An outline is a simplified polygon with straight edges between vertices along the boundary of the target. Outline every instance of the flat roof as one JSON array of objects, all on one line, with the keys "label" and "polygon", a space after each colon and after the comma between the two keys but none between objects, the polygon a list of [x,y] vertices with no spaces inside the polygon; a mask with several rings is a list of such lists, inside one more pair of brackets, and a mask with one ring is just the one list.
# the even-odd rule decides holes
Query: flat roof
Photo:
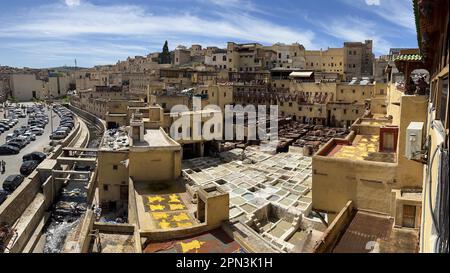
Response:
[{"label": "flat roof", "polygon": [[418,230],[410,229],[394,228],[394,222],[392,217],[390,217],[373,213],[358,211],[353,218],[333,250],[334,253],[367,253],[371,252],[390,253],[413,253],[417,252]]},{"label": "flat roof", "polygon": [[313,72],[309,71],[311,72],[299,71],[295,71],[297,72],[293,72],[288,76],[291,77],[301,77],[308,78],[312,76]]},{"label": "flat roof", "polygon": [[144,137],[144,141],[133,141],[133,147],[144,147],[157,148],[162,147],[160,148],[167,147],[180,147],[180,145],[176,142],[170,138],[160,129],[147,129],[145,132]]},{"label": "flat roof", "polygon": [[176,240],[170,240],[158,242],[151,242],[144,248],[144,253],[240,253],[245,251],[236,241],[225,233],[223,229],[219,228],[196,236],[191,236]]},{"label": "flat roof", "polygon": [[180,228],[188,228],[199,224],[194,216],[195,206],[189,202],[189,197],[178,181],[159,182],[139,181],[134,181],[134,185],[136,193],[136,199],[138,221],[141,232],[149,232]]},{"label": "flat roof", "polygon": [[396,153],[383,153],[379,152],[379,135],[357,135],[353,141],[352,145],[338,144],[329,152],[327,156],[336,158],[356,160],[370,161],[392,163],[396,163]]}]

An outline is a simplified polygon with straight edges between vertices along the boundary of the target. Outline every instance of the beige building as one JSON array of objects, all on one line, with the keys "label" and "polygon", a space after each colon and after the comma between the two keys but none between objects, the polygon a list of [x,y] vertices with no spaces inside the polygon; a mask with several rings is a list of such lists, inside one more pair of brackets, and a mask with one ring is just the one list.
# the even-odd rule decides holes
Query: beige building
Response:
[{"label": "beige building", "polygon": [[[426,6],[430,7],[427,15],[421,12],[416,13],[417,31],[423,68],[427,69],[430,74],[430,80],[429,91],[428,106],[427,104],[428,116],[423,128],[425,132],[424,139],[428,140],[427,151],[423,151],[427,156],[422,185],[423,189],[422,216],[420,246],[420,252],[431,253],[448,253],[448,236],[449,174],[449,101],[449,39],[448,35],[449,15],[449,1],[431,1],[427,0],[419,2],[415,1],[414,6],[415,10],[420,10]],[[431,35],[434,33],[446,33],[443,35]]]},{"label": "beige building", "polygon": [[[276,64],[274,64],[274,67],[279,67],[288,69],[293,68],[306,69],[305,49],[303,45],[296,43],[289,45],[278,43],[266,48],[272,50],[276,53]],[[267,67],[270,65],[266,65]]]},{"label": "beige building", "polygon": [[13,74],[11,77],[11,83],[12,97],[18,101],[23,102],[27,101],[31,101],[34,99],[43,98],[47,91],[47,84],[39,78],[34,74]]},{"label": "beige building", "polygon": [[343,70],[345,78],[348,81],[355,77],[357,78],[366,77],[371,77],[373,74],[373,66],[374,54],[372,53],[373,45],[372,40],[366,40],[364,43],[360,42],[344,42],[343,54],[344,58],[343,61],[344,65]]},{"label": "beige building", "polygon": [[237,44],[233,42],[228,42],[227,48],[228,70],[232,72],[251,72],[263,70],[265,69],[265,51],[262,45],[257,43],[243,44]]},{"label": "beige building", "polygon": [[344,48],[329,48],[326,50],[305,50],[305,62],[306,64],[305,69],[308,70],[331,72],[342,74],[344,73]]}]

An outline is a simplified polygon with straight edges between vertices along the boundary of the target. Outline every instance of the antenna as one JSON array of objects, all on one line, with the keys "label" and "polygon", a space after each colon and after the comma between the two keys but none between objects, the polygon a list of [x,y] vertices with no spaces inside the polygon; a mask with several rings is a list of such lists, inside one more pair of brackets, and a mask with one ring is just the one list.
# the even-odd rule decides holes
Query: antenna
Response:
[{"label": "antenna", "polygon": [[75,68],[77,68],[77,60],[75,58]]}]

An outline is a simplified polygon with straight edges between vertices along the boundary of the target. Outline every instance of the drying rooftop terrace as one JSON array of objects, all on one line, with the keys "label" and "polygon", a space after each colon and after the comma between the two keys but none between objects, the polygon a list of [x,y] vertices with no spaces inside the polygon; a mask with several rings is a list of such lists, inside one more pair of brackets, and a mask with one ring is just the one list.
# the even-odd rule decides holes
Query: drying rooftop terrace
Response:
[{"label": "drying rooftop terrace", "polygon": [[340,158],[344,159],[357,160],[374,161],[378,162],[395,163],[396,160],[395,153],[384,153],[378,152],[379,148],[379,135],[357,135],[351,143],[351,144],[341,142],[335,144],[327,155],[329,157]]}]

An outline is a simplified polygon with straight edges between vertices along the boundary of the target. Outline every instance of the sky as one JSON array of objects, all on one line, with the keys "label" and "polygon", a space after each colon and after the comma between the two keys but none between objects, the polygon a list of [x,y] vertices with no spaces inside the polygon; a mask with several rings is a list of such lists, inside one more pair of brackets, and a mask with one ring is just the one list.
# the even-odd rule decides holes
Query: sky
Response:
[{"label": "sky", "polygon": [[417,47],[417,41],[412,4],[412,0],[200,0],[17,0],[13,1],[0,1],[0,65],[40,68],[64,66],[74,66],[75,58],[79,67],[91,67],[96,65],[113,64],[130,56],[145,55],[151,52],[161,51],[164,41],[168,40],[170,50],[180,45],[188,46],[195,44],[225,48],[228,41],[241,42],[257,42],[268,45],[278,42],[287,44],[297,42],[302,44],[308,49],[325,49],[329,47],[342,47],[344,41],[363,41],[371,38],[374,42],[374,53],[378,55],[388,54],[390,47]]}]

